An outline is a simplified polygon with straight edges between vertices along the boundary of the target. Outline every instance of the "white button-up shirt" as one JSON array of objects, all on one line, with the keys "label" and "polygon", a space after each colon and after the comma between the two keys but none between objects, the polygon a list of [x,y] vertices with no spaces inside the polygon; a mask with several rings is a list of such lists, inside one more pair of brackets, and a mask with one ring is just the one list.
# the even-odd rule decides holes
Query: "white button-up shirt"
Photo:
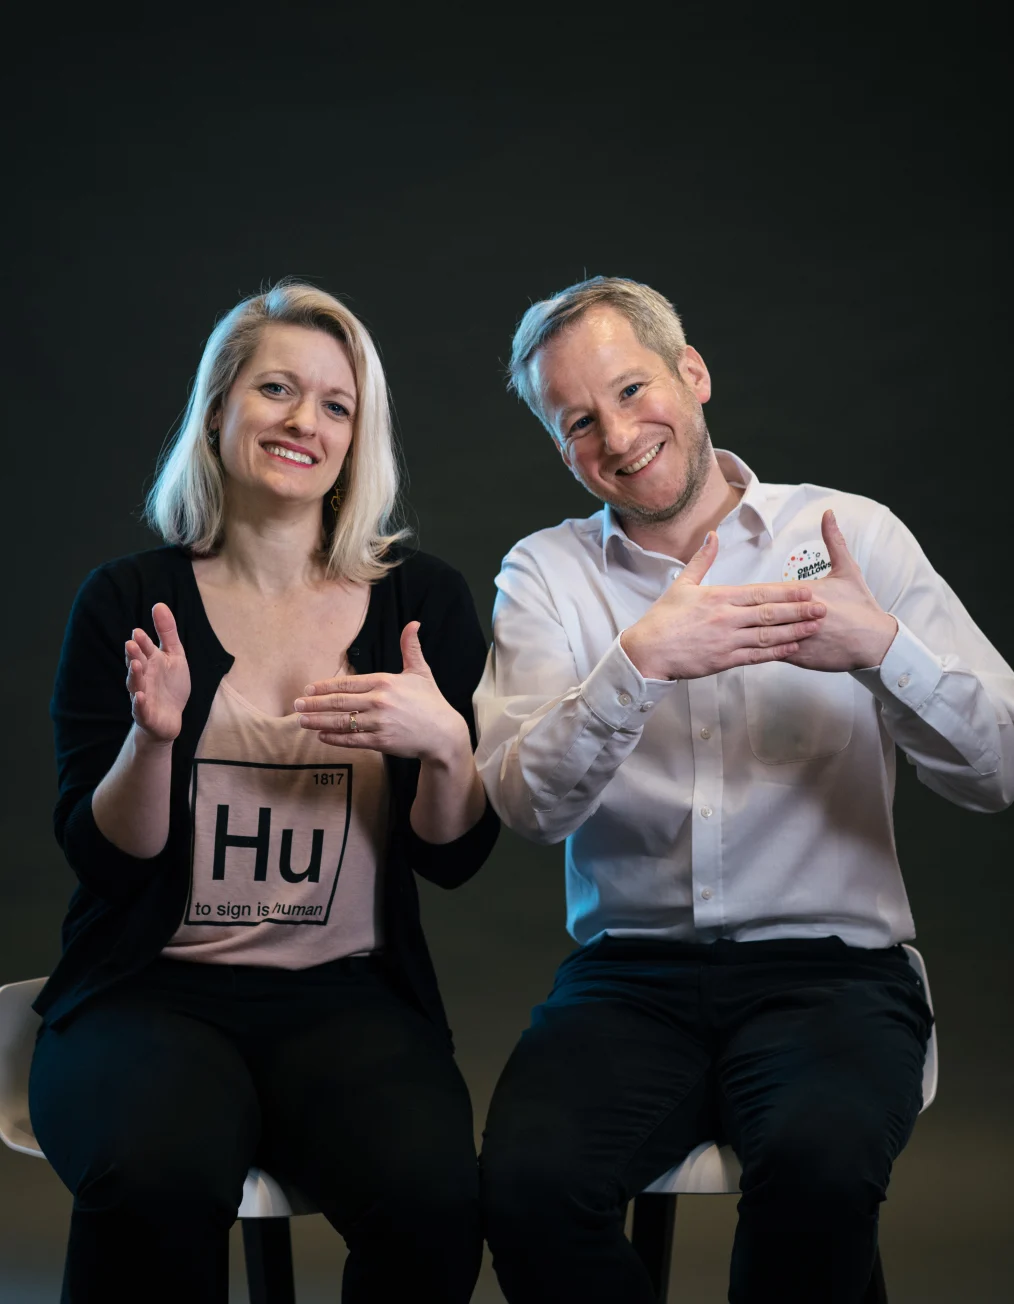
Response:
[{"label": "white button-up shirt", "polygon": [[730,585],[782,581],[821,546],[820,516],[832,507],[852,554],[879,604],[898,619],[899,630],[880,668],[827,674],[773,662],[677,682],[644,680],[620,646],[619,633],[639,619],[682,570],[682,563],[631,542],[610,509],[535,533],[512,548],[497,579],[493,648],[475,698],[479,769],[494,806],[508,826],[540,844],[566,840],[567,929],[582,944],[603,933],[696,940],[839,936],[850,945],[879,948],[913,937],[914,927],[895,851],[891,812],[897,743],[928,787],[967,809],[996,812],[1014,800],[1014,676],[899,520],[875,501],[814,486],[762,484],[738,458],[717,453],[728,482],[745,486],[741,501],[717,528],[721,549],[704,583]]}]

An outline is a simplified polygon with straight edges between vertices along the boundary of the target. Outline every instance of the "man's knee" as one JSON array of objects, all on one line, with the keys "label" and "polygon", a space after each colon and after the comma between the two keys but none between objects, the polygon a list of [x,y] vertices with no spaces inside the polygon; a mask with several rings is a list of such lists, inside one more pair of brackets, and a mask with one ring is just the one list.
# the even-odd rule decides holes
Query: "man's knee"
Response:
[{"label": "man's knee", "polygon": [[800,1122],[777,1131],[755,1150],[744,1165],[742,1188],[744,1196],[814,1208],[835,1209],[845,1212],[872,1213],[885,1197],[891,1166],[886,1137],[859,1127],[836,1126],[831,1119],[822,1124],[818,1122]]},{"label": "man's knee", "polygon": [[584,1235],[597,1236],[618,1214],[624,1204],[622,1196],[607,1180],[596,1181],[567,1147],[554,1145],[548,1137],[509,1144],[486,1142],[480,1162],[481,1195],[484,1229],[495,1253],[498,1245],[518,1240],[552,1242]]}]

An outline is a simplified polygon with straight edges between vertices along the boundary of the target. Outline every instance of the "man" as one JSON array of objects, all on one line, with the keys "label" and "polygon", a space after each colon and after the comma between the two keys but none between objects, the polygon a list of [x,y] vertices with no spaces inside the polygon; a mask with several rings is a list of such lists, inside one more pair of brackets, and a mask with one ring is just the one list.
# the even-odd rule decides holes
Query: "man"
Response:
[{"label": "man", "polygon": [[645,285],[597,277],[531,307],[514,335],[512,385],[553,435],[565,464],[605,509],[529,536],[508,553],[499,578],[491,657],[476,696],[480,769],[496,810],[513,829],[542,844],[565,840],[569,930],[581,946],[567,958],[505,1069],[491,1104],[483,1156],[487,1232],[502,1289],[510,1304],[649,1304],[649,1277],[622,1233],[626,1202],[702,1141],[719,1135],[732,1143],[744,1167],[729,1298],[735,1304],[861,1301],[875,1256],[878,1205],[917,1115],[930,1013],[898,943],[915,934],[894,848],[891,814],[896,743],[932,789],[970,810],[997,811],[1013,800],[1014,678],[898,519],[874,501],[809,485],[765,485],[734,455],[713,450],[701,408],[710,396],[710,375],[667,300]]}]

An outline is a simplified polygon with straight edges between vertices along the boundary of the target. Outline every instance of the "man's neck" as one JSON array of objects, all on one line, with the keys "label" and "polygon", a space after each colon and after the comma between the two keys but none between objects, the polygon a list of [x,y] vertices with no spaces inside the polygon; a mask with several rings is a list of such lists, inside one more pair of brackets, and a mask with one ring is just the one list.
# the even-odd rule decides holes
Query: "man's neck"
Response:
[{"label": "man's neck", "polygon": [[709,474],[701,492],[686,511],[667,521],[649,524],[619,514],[626,536],[645,550],[660,553],[686,563],[701,546],[709,531],[715,528],[737,505],[744,491],[742,487],[729,485],[713,453]]}]

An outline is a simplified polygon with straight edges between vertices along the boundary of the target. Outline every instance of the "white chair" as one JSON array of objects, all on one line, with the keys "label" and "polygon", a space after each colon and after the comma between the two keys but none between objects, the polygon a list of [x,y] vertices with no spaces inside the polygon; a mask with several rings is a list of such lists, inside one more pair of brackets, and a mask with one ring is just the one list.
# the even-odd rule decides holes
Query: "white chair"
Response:
[{"label": "white chair", "polygon": [[[289,1217],[317,1212],[310,1202],[294,1188],[275,1179],[262,1169],[251,1168],[245,1181],[238,1216],[242,1225],[250,1304],[295,1304]],[[34,1157],[45,1158],[32,1129],[28,1104],[29,1070],[40,1019],[31,1007],[47,979],[41,978],[0,986],[0,1138],[11,1149]]]},{"label": "white chair", "polygon": [[[632,1241],[649,1271],[658,1304],[667,1303],[674,1230],[678,1196],[682,1194],[734,1194],[739,1192],[741,1166],[731,1147],[705,1142],[697,1147],[678,1165],[657,1179],[635,1198]],[[937,1092],[938,1070],[936,1029],[934,1024],[927,1047],[923,1075],[923,1111],[931,1104]],[[864,1304],[888,1304],[879,1248]],[[925,964],[919,950],[905,944],[906,957],[922,981],[924,999],[932,1012],[933,1007]]]}]

